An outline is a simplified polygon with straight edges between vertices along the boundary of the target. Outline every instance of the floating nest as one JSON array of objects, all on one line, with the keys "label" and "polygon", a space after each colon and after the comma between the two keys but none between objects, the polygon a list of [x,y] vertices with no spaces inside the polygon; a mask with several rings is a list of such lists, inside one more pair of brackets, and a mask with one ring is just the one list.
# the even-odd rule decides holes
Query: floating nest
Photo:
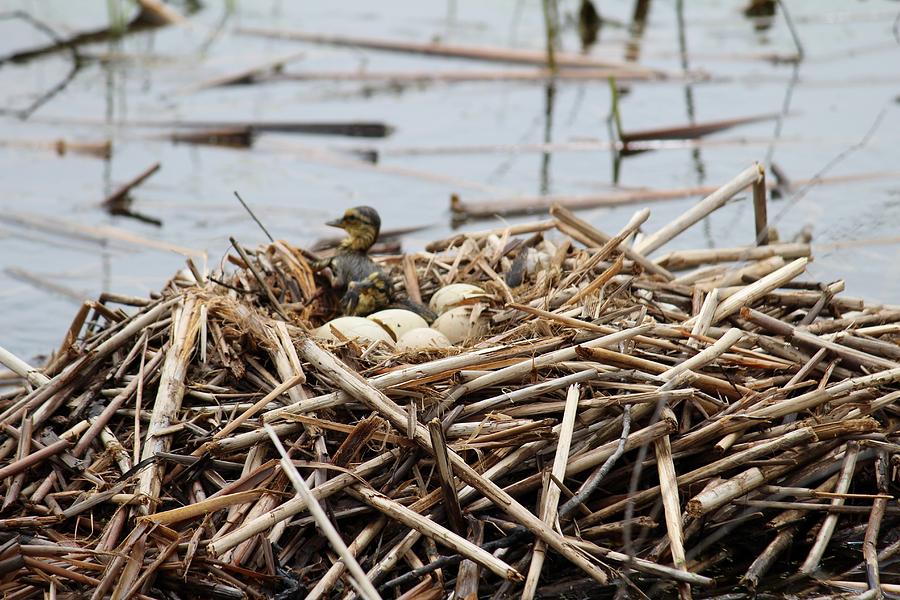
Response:
[{"label": "floating nest", "polygon": [[[470,329],[450,347],[400,350],[392,341],[339,336],[319,341],[311,333],[335,316],[335,306],[307,263],[307,253],[284,242],[236,252],[218,272],[202,273],[191,264],[150,299],[106,294],[80,309],[60,348],[42,368],[34,368],[4,350],[0,359],[10,370],[2,379],[0,586],[4,598],[400,598],[825,597],[865,591],[870,598],[900,590],[893,565],[898,549],[897,467],[900,454],[900,309],[843,296],[843,283],[802,281],[810,250],[806,244],[768,244],[647,256],[705,215],[695,208],[658,231],[633,240],[649,213],[642,211],[617,235],[607,235],[565,210],[554,207],[548,220],[435,241],[420,253],[377,257],[399,294],[426,305],[438,289],[454,283],[476,284],[485,294],[460,300]],[[708,212],[759,178],[744,176],[698,204]]]}]

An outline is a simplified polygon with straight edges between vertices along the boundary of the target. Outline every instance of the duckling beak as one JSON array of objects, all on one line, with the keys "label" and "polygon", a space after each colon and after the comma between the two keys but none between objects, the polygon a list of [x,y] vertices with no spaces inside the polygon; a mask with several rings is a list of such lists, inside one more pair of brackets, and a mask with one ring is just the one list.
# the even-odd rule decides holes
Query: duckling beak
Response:
[{"label": "duckling beak", "polygon": [[330,226],[338,228],[344,228],[345,223],[344,222],[343,218],[339,219],[337,219],[324,223],[328,226]]}]

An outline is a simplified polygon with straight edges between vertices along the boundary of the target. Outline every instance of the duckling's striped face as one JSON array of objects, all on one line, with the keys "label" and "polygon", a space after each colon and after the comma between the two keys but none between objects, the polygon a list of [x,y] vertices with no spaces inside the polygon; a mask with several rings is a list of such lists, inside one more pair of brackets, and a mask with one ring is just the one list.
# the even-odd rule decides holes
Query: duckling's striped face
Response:
[{"label": "duckling's striped face", "polygon": [[365,251],[374,243],[378,236],[380,229],[380,218],[376,210],[367,206],[360,206],[348,209],[341,219],[329,222],[328,225],[344,229],[351,236],[341,244],[342,246]]},{"label": "duckling's striped face", "polygon": [[340,302],[343,313],[348,316],[365,316],[388,306],[391,301],[391,283],[385,274],[381,272],[373,272],[365,279],[361,281],[350,281],[347,290]]}]

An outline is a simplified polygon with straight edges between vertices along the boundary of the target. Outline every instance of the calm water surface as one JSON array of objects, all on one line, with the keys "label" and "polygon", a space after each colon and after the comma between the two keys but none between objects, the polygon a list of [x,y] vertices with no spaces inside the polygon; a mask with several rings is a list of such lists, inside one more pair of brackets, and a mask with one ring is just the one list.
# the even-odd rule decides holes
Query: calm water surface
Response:
[{"label": "calm water surface", "polygon": [[[185,27],[169,27],[81,47],[84,63],[65,88],[24,119],[15,115],[53,87],[71,70],[69,53],[56,53],[20,64],[0,64],[0,346],[29,360],[57,346],[80,301],[105,291],[146,295],[184,265],[184,256],[105,236],[100,227],[206,252],[210,266],[221,262],[231,234],[248,246],[265,240],[231,195],[238,189],[276,236],[303,245],[330,233],[322,223],[356,203],[377,207],[387,228],[429,225],[402,241],[410,251],[451,232],[450,193],[471,201],[520,195],[606,192],[613,183],[613,161],[609,151],[484,151],[407,153],[412,149],[608,140],[609,86],[606,81],[558,82],[551,105],[543,82],[493,82],[399,85],[377,81],[296,81],[191,91],[198,83],[300,52],[286,72],[413,72],[522,69],[505,65],[298,43],[244,35],[238,27],[268,27],[405,40],[540,49],[544,41],[540,2],[502,1],[297,3],[256,1],[206,2]],[[777,143],[771,145],[777,122],[764,121],[711,135],[703,147],[660,150],[627,157],[619,166],[620,186],[665,188],[723,183],[754,161],[770,159],[795,181],[811,177],[844,152],[828,176],[893,171],[900,167],[900,46],[892,28],[900,6],[892,1],[795,0],[788,3],[806,57],[798,66],[769,59],[797,52],[783,14],[763,30],[741,14],[744,2],[652,1],[643,34],[636,40],[625,26],[604,26],[590,55],[622,62],[630,42],[639,52],[639,63],[678,75],[686,67],[707,79],[627,83],[619,104],[626,131],[779,112],[788,107]],[[813,230],[815,259],[809,274],[819,280],[846,279],[848,294],[900,304],[900,243],[866,243],[838,249],[835,244],[900,236],[900,179],[896,176],[814,188],[801,197],[773,202],[769,211],[784,239],[807,227]],[[385,139],[263,134],[251,150],[171,143],[171,128],[137,128],[137,121],[371,121],[388,123],[395,131]],[[3,10],[24,9],[65,36],[108,25],[107,2],[6,0]],[[746,202],[734,202],[663,249],[730,246],[752,242],[752,211]],[[163,168],[134,192],[132,210],[162,222],[160,226],[108,214],[100,205],[106,195],[158,160]],[[20,21],[0,21],[0,56],[47,43],[45,35]],[[62,157],[40,146],[56,139],[113,142],[109,160],[69,153]],[[614,233],[639,206],[582,212],[601,229]],[[651,204],[650,232],[695,202],[696,198]],[[577,2],[561,2],[564,50],[580,50],[573,18]],[[603,17],[626,25],[632,20],[632,2],[602,2]],[[353,151],[371,149],[383,153],[378,168],[355,161]],[[856,147],[880,114],[880,121],[863,146]],[[478,230],[501,220],[463,225]]]}]

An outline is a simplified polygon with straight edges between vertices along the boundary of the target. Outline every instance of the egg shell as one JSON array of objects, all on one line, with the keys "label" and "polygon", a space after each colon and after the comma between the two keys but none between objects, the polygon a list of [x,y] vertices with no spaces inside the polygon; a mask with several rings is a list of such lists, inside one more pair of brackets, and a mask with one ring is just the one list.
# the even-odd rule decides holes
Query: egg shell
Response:
[{"label": "egg shell", "polygon": [[332,331],[332,328],[336,329],[345,337],[349,339],[361,339],[369,342],[384,341],[393,344],[393,340],[388,332],[377,323],[362,317],[347,316],[334,319],[326,323],[314,331],[314,338],[326,340],[339,341]]},{"label": "egg shell", "polygon": [[411,311],[402,309],[386,309],[369,315],[367,318],[375,322],[389,331],[397,341],[406,333],[415,329],[428,328],[428,323],[419,315]]},{"label": "egg shell", "polygon": [[441,314],[460,302],[467,299],[486,295],[485,291],[479,287],[471,284],[458,283],[448,285],[438,290],[432,297],[429,304],[430,308],[436,313]]},{"label": "egg shell", "polygon": [[407,331],[397,342],[397,349],[401,351],[408,351],[423,350],[441,348],[448,348],[453,345],[448,338],[438,330],[425,327],[423,328],[418,328]]},{"label": "egg shell", "polygon": [[475,338],[483,334],[487,328],[487,324],[485,318],[478,318],[473,324],[471,320],[472,307],[466,306],[449,309],[439,316],[432,325],[432,328],[437,330],[444,334],[452,344],[456,344],[467,339]]}]

